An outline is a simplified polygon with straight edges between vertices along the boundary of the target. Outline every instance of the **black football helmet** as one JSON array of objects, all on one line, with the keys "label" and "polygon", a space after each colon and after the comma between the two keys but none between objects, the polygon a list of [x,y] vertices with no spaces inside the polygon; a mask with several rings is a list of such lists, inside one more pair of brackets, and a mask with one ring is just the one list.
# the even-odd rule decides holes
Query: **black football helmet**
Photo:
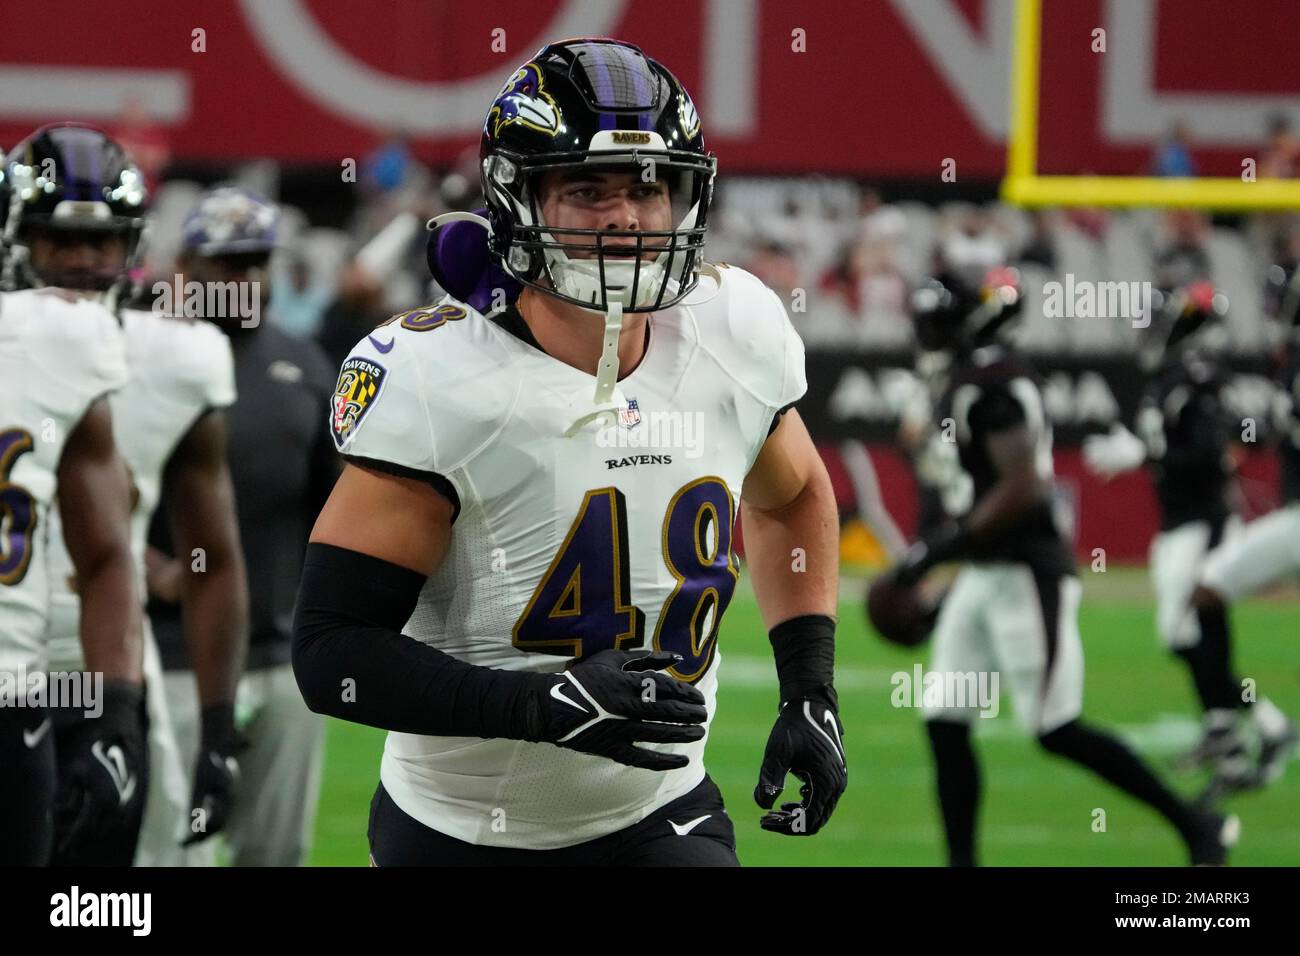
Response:
[{"label": "black football helmet", "polygon": [[[705,148],[699,117],[689,95],[673,74],[634,45],[611,39],[583,38],[549,44],[515,71],[488,111],[481,141],[481,177],[491,230],[490,247],[493,259],[519,282],[579,306],[603,312],[615,301],[627,312],[647,312],[668,307],[689,293],[697,284],[717,161]],[[644,179],[668,183],[676,228],[660,231],[612,231],[596,229],[557,228],[542,221],[537,183],[543,173],[579,169],[633,171]],[[616,250],[610,239],[624,240]]]},{"label": "black football helmet", "polygon": [[1227,335],[1223,323],[1228,307],[1228,298],[1208,281],[1199,281],[1169,292],[1156,292],[1152,300],[1151,321],[1143,346],[1138,351],[1139,366],[1149,372],[1184,361],[1190,353],[1207,354],[1221,351],[1227,346]]},{"label": "black football helmet", "polygon": [[990,270],[979,290],[974,288],[950,270],[925,279],[912,291],[911,312],[917,344],[925,352],[963,353],[994,342],[1006,323],[1018,315],[1022,306],[1018,271],[1009,267]]},{"label": "black football helmet", "polygon": [[91,281],[95,291],[120,293],[128,282],[128,274],[138,264],[143,253],[144,213],[147,196],[144,178],[124,149],[100,130],[70,122],[40,128],[9,151],[0,172],[0,255],[4,255],[0,287],[39,286],[74,287],[57,275],[39,275],[30,262],[29,245],[33,235],[43,231],[105,232],[119,234],[125,238],[126,254],[124,267],[110,275],[95,276]]}]

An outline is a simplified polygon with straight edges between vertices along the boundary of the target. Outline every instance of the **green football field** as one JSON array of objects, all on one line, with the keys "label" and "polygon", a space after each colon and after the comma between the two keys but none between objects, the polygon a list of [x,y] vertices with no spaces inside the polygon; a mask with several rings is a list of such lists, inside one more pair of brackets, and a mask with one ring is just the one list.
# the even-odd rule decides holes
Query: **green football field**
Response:
[{"label": "green football field", "polygon": [[[850,770],[849,787],[828,827],[812,839],[783,837],[761,831],[752,792],[776,705],[775,670],[754,599],[742,580],[722,628],[719,707],[706,754],[706,767],[721,789],[736,827],[739,856],[744,865],[937,865],[943,861],[942,834],[933,795],[930,758],[918,712],[891,706],[892,675],[928,658],[885,645],[867,627],[859,600],[862,584],[845,579],[838,634],[837,680]],[[1020,732],[1004,689],[1000,716],[976,721],[984,784],[980,836],[984,865],[1181,865],[1186,862],[1181,842],[1159,816],[1067,762],[1043,752]],[[1174,774],[1170,761],[1199,737],[1193,695],[1185,668],[1157,644],[1144,570],[1114,568],[1103,574],[1086,574],[1081,622],[1087,663],[1085,718],[1117,731],[1183,793],[1197,794],[1204,777]],[[376,783],[384,733],[330,719],[324,783],[311,862],[316,865],[365,865],[367,808]],[[1234,608],[1236,668],[1294,719],[1300,714],[1300,604],[1292,600],[1258,599]],[[1267,866],[1300,864],[1300,770],[1294,758],[1284,778],[1265,791],[1233,797],[1224,804],[1243,818],[1243,834],[1232,863]],[[1098,808],[1105,811],[1105,832],[1093,830]],[[798,781],[790,777],[786,794],[797,794]]]}]

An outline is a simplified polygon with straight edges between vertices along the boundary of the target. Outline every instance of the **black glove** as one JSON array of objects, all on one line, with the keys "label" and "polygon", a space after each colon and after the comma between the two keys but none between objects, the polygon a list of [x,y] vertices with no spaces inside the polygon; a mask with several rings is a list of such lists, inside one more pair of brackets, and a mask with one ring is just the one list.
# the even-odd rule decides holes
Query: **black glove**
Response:
[{"label": "black glove", "polygon": [[790,835],[813,835],[826,823],[847,786],[847,770],[842,740],[843,726],[838,717],[838,702],[834,688],[827,684],[822,691],[782,702],[779,716],[768,740],[754,797],[760,807],[769,811],[784,788],[786,773],[792,773],[803,782],[800,791],[801,801],[782,803],[780,810],[766,813],[759,822],[763,829]]},{"label": "black glove", "polygon": [[608,758],[622,764],[660,771],[685,767],[689,761],[685,755],[663,753],[635,746],[636,742],[661,743],[683,743],[701,740],[705,732],[701,724],[708,718],[703,695],[695,687],[658,672],[682,660],[682,656],[665,652],[607,650],[571,664],[564,673],[543,676],[529,695],[530,721],[528,740],[553,743],[564,748]]},{"label": "black glove", "polygon": [[907,589],[919,582],[933,567],[960,556],[966,549],[969,543],[964,527],[953,521],[942,526],[911,546],[897,565],[888,572],[900,588]]},{"label": "black glove", "polygon": [[76,857],[84,845],[102,839],[105,834],[131,825],[145,798],[145,712],[141,685],[114,680],[105,682],[102,694],[102,711],[98,717],[79,720],[70,727],[66,739],[69,758],[61,762],[55,811],[56,852],[61,858]]},{"label": "black glove", "polygon": [[183,847],[196,844],[221,831],[228,822],[239,779],[238,755],[248,744],[235,728],[233,704],[212,704],[204,708],[201,717],[201,744],[195,766],[190,817],[191,834],[182,842]]}]

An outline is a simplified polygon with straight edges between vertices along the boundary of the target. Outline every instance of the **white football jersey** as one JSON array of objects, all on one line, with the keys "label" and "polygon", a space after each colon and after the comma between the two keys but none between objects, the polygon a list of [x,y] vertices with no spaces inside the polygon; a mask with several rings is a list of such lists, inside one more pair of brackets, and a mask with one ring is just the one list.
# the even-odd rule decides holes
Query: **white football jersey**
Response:
[{"label": "white football jersey", "polygon": [[[655,648],[683,655],[673,675],[694,682],[705,696],[711,721],[716,703],[718,625],[740,575],[731,538],[741,486],[768,435],[775,415],[806,391],[803,347],[776,295],[744,270],[722,266],[718,285],[708,278],[680,306],[653,315],[643,361],[617,384],[618,422],[592,421],[570,438],[565,431],[592,409],[595,377],[556,360],[454,299],[398,317],[362,340],[345,361],[331,411],[331,429],[343,455],[398,474],[443,476],[454,488],[460,504],[445,562],[427,581],[405,633],[473,665],[557,673],[572,659],[610,648]],[[399,808],[433,829],[470,843],[544,849],[578,844],[630,826],[702,781],[705,742],[657,747],[690,756],[687,768],[658,773],[543,744],[497,739],[434,737],[390,732],[381,766],[381,781]]]},{"label": "white football jersey", "polygon": [[[230,406],[235,400],[233,359],[228,339],[217,327],[205,321],[164,315],[144,310],[123,310],[122,315],[126,348],[129,383],[110,398],[116,445],[131,471],[134,503],[130,541],[142,601],[148,595],[144,585],[144,555],[149,524],[160,499],[164,469],[178,443],[206,410]],[[50,669],[56,671],[78,670],[84,662],[79,637],[80,604],[75,588],[75,573],[61,537],[56,509],[50,522],[51,612],[48,629]]]},{"label": "white football jersey", "polygon": [[96,399],[121,387],[128,377],[122,331],[115,317],[96,301],[72,298],[54,289],[0,293],[0,670],[12,673],[22,668],[30,672],[45,670],[45,628],[49,611],[48,546],[60,537],[50,529],[59,463],[68,438]]}]

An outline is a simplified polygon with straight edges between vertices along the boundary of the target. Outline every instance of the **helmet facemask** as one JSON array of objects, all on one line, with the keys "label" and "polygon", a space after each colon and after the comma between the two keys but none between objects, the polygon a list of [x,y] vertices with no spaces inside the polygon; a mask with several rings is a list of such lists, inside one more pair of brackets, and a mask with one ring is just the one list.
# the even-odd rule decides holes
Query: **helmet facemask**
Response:
[{"label": "helmet facemask", "polygon": [[[485,158],[484,171],[493,235],[506,270],[526,285],[582,308],[605,313],[616,303],[626,312],[650,312],[672,306],[695,287],[703,257],[707,219],[716,164],[714,158],[668,150],[590,151],[579,162],[570,154],[527,158],[503,155]],[[552,172],[566,174],[622,172],[646,183],[666,183],[673,227],[665,230],[614,230],[560,227],[545,222],[540,191],[542,176]]]}]

